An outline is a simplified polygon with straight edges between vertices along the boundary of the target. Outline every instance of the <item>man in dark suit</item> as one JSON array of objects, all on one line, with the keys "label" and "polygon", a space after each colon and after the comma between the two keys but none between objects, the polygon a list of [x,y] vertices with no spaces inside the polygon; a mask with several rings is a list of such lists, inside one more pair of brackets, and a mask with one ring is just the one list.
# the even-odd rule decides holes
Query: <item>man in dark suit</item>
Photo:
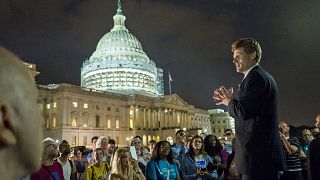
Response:
[{"label": "man in dark suit", "polygon": [[233,92],[233,88],[227,89],[223,86],[214,90],[213,100],[218,105],[227,105],[229,113],[235,120],[236,130],[236,137],[237,139],[235,149],[236,155],[235,157],[238,174],[242,174],[242,180],[271,180],[278,179],[278,171],[282,169],[283,159],[278,129],[277,84],[271,75],[261,68],[259,64],[262,53],[261,48],[258,42],[251,38],[242,38],[232,43],[233,61],[237,72],[245,74],[236,96]]}]

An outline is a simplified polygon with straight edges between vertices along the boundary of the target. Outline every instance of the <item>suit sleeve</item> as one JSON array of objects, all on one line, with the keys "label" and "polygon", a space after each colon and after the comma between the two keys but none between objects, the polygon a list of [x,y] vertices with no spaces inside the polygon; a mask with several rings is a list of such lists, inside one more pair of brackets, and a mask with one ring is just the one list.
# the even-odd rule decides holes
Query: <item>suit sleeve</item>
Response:
[{"label": "suit sleeve", "polygon": [[247,81],[249,81],[244,85],[244,89],[239,92],[239,94],[238,98],[234,98],[229,102],[228,107],[229,112],[231,116],[235,118],[246,119],[254,117],[259,114],[260,110],[265,98],[267,89],[267,82],[259,73],[255,73],[251,75]]}]

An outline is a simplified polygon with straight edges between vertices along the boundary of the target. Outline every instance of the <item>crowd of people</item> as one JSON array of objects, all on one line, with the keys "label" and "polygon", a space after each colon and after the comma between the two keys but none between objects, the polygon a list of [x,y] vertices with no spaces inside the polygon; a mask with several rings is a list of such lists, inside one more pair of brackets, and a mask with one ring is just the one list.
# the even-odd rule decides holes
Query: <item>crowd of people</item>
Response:
[{"label": "crowd of people", "polygon": [[36,172],[30,175],[24,176],[23,179],[40,180],[45,180],[49,179],[58,180],[78,180],[82,179],[93,180],[143,180],[147,179],[152,180],[178,180],[183,179],[188,180],[212,179],[210,180],[227,179],[239,179],[240,175],[233,173],[228,173],[230,171],[234,172],[234,166],[227,165],[228,159],[234,151],[232,147],[231,141],[233,141],[234,134],[231,129],[225,129],[225,138],[219,139],[214,135],[194,135],[182,130],[176,131],[176,142],[172,144],[165,140],[160,141],[150,140],[148,146],[142,145],[142,138],[139,136],[132,138],[130,147],[117,147],[115,140],[103,136],[99,137],[95,136],[91,138],[92,147],[92,151],[86,155],[86,158],[82,158],[82,151],[76,148],[71,148],[67,140],[62,140],[58,145],[52,138],[47,138],[43,140],[43,153],[41,159],[41,168]]},{"label": "crowd of people", "polygon": [[[91,140],[93,150],[87,154],[86,158],[82,158],[82,151],[75,148],[71,148],[67,141],[64,140],[57,145],[52,138],[46,138],[43,142],[42,166],[39,171],[23,178],[25,179],[38,180],[52,179],[57,180],[67,179],[74,180],[146,180],[210,180],[241,180],[243,175],[238,173],[235,160],[236,150],[234,145],[236,140],[235,135],[231,129],[225,129],[223,138],[218,138],[212,134],[193,135],[181,129],[176,132],[176,140],[174,144],[164,140],[157,142],[154,140],[150,140],[147,145],[143,145],[141,136],[137,136],[131,139],[131,147],[117,147],[115,140],[102,136],[100,137],[94,136]],[[308,129],[304,129],[298,137],[291,134],[289,125],[284,121],[279,121],[279,136],[281,140],[281,145],[284,155],[284,169],[279,169],[279,179],[292,180],[319,180],[319,159],[320,135],[317,128]],[[316,119],[317,126],[320,127],[320,114]]]}]

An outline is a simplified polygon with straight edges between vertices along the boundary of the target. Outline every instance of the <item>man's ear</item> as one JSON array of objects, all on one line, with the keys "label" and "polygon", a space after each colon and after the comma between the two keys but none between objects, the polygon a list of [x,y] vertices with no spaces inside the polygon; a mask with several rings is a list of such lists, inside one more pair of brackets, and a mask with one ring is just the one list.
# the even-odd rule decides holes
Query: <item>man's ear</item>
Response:
[{"label": "man's ear", "polygon": [[16,134],[14,131],[14,122],[16,120],[14,116],[12,107],[7,103],[6,103],[1,100],[0,101],[0,149],[10,146],[12,146],[16,144],[17,143],[17,139]]},{"label": "man's ear", "polygon": [[256,61],[257,54],[255,50],[254,52],[251,53],[250,56],[251,59]]}]

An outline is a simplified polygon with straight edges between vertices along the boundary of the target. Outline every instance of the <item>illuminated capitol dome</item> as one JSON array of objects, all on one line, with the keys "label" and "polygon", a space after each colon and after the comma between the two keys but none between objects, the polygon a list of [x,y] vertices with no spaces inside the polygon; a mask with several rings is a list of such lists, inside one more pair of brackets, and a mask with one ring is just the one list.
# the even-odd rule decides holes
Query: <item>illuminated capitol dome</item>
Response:
[{"label": "illuminated capitol dome", "polygon": [[89,89],[105,91],[129,95],[130,94],[140,94],[153,97],[159,96],[163,96],[164,92],[163,87],[163,71],[161,68],[157,68],[155,63],[151,60],[149,58],[144,51],[139,41],[135,36],[131,34],[125,26],[125,21],[126,17],[122,14],[121,4],[118,0],[118,7],[116,15],[114,15],[114,27],[100,39],[95,51],[90,58],[84,61],[81,71],[81,86]]}]

